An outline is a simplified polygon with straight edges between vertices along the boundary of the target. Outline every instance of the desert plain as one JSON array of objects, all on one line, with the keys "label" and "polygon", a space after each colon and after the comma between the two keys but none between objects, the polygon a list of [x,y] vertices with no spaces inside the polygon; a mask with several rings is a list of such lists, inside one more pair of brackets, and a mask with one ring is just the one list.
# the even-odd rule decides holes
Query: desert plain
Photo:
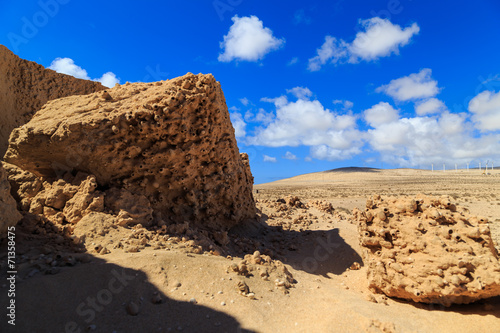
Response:
[{"label": "desert plain", "polygon": [[[253,193],[257,204],[259,220],[235,227],[229,233],[228,253],[192,250],[188,230],[185,237],[171,237],[160,246],[157,241],[147,242],[137,250],[111,249],[110,245],[142,232],[140,237],[155,240],[150,231],[120,228],[94,233],[95,244],[107,242],[110,253],[100,254],[90,250],[75,256],[77,264],[56,266],[54,271],[42,271],[39,264],[67,258],[62,250],[59,258],[45,258],[43,246],[55,241],[51,238],[22,236],[23,225],[19,225],[18,250],[24,257],[16,289],[17,310],[16,331],[2,323],[2,332],[322,332],[498,332],[500,327],[500,297],[495,297],[464,305],[445,306],[410,302],[372,293],[368,288],[356,223],[351,215],[354,208],[363,209],[368,197],[373,195],[394,196],[414,196],[420,193],[435,196],[448,195],[458,205],[467,207],[471,213],[487,217],[496,247],[500,245],[500,171],[492,170],[483,175],[479,170],[437,171],[406,169],[384,170],[360,168],[347,168],[304,175],[265,184],[255,185]],[[290,210],[283,218],[273,203],[290,196],[307,207]],[[249,268],[259,256],[257,269],[246,272],[239,270],[245,254]],[[88,235],[97,229],[94,217],[92,225],[82,226]],[[255,247],[267,249],[267,254],[254,254]],[[5,294],[7,285],[3,282],[0,291]],[[5,310],[6,302],[2,296],[1,306]],[[309,202],[322,202],[318,204],[305,205]],[[2,280],[6,278],[2,269]]]}]

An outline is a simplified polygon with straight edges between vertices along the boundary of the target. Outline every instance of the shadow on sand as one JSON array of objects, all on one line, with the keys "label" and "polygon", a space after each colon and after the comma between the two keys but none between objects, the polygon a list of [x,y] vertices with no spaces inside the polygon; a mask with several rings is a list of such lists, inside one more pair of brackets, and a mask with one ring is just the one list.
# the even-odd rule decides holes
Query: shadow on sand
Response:
[{"label": "shadow on sand", "polygon": [[245,237],[259,240],[262,244],[267,245],[277,254],[279,259],[285,263],[291,265],[294,269],[304,271],[311,274],[320,275],[329,278],[328,274],[340,275],[352,266],[355,261],[362,265],[362,259],[359,255],[339,234],[339,229],[323,230],[309,230],[300,232],[292,230],[284,230],[280,227],[270,226],[266,223],[268,216],[263,214],[260,221],[250,222],[244,225],[237,226],[230,231],[232,235],[238,237]]},{"label": "shadow on sand", "polygon": [[[110,332],[167,332],[171,331],[194,332],[253,332],[242,328],[238,321],[230,315],[193,303],[174,300],[165,295],[148,280],[148,276],[142,271],[122,267],[89,255],[91,261],[87,263],[79,263],[72,267],[62,267],[55,276],[42,269],[32,277],[19,280],[15,285],[15,326],[9,325],[5,319],[9,299],[7,295],[9,287],[5,282],[7,278],[5,264],[7,243],[4,239],[0,244],[0,257],[2,261],[2,269],[0,276],[2,282],[0,302],[3,317],[0,323],[0,332]],[[18,225],[16,235],[18,248],[43,248],[43,243],[54,245],[53,238],[54,234],[44,235],[23,234],[22,227]],[[127,305],[134,301],[138,309],[138,315],[128,314]],[[161,298],[161,303],[155,304],[152,300],[155,295]],[[66,245],[65,249],[71,252],[71,246]]]}]

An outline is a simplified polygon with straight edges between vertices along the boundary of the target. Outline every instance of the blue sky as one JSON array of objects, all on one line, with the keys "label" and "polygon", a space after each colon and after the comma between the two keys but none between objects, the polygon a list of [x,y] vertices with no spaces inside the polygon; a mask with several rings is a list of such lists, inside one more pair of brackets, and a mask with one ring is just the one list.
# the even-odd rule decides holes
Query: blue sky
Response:
[{"label": "blue sky", "polygon": [[461,167],[494,161],[500,166],[500,3],[496,1],[420,1],[412,0],[358,1],[265,1],[235,0],[181,1],[107,1],[44,0],[40,1],[1,1],[0,9],[0,42],[21,57],[78,77],[99,80],[107,84],[168,79],[188,73],[212,73],[221,83],[236,131],[240,151],[249,153],[253,173],[257,183],[345,166],[430,168],[431,164],[453,168],[455,163]]}]

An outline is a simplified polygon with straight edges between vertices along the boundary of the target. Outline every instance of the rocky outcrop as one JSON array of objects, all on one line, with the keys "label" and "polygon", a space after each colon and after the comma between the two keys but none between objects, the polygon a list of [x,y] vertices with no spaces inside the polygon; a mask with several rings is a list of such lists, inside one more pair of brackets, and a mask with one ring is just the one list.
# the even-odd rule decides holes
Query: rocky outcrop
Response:
[{"label": "rocky outcrop", "polygon": [[255,216],[255,205],[252,194],[253,180],[246,155],[240,156],[222,90],[212,75],[190,74],[172,80],[153,83],[139,83],[117,86],[109,90],[84,96],[73,96],[48,102],[33,118],[30,122],[12,131],[9,148],[5,156],[5,160],[46,179],[57,179],[68,173],[84,172],[95,177],[97,184],[96,191],[106,192],[105,206],[119,216],[120,224],[180,223],[188,220],[190,224],[218,230],[228,228],[242,221]]},{"label": "rocky outcrop", "polygon": [[4,235],[7,231],[9,226],[13,226],[23,217],[18,211],[16,202],[12,196],[10,192],[11,188],[10,184],[7,178],[7,174],[3,167],[2,161],[0,164],[0,227],[0,235]]},{"label": "rocky outcrop", "polygon": [[500,295],[500,264],[498,254],[493,244],[487,220],[470,215],[466,209],[455,205],[448,197],[428,197],[421,195],[414,198],[397,198],[377,196],[367,200],[366,211],[355,210],[354,214],[358,219],[361,245],[365,248],[364,260],[368,267],[369,286],[373,291],[384,293],[388,296],[401,298],[419,302],[440,304],[446,306],[453,304],[468,303],[484,298]]},{"label": "rocky outcrop", "polygon": [[104,86],[97,82],[79,79],[73,77],[68,75],[58,73],[33,62],[21,59],[14,54],[4,46],[0,44],[0,157],[3,156],[7,148],[9,136],[13,129],[28,122],[31,118],[47,101],[63,97],[74,95],[82,95],[106,89]]},{"label": "rocky outcrop", "polygon": [[11,164],[5,163],[5,167],[8,172],[8,177],[16,198],[20,203],[21,210],[36,215],[42,215],[55,224],[63,225],[67,223],[76,224],[86,215],[92,212],[102,212],[104,209],[104,201],[105,193],[98,191],[95,177],[81,172],[74,176],[68,173],[59,179],[53,180],[43,180],[31,173]]}]

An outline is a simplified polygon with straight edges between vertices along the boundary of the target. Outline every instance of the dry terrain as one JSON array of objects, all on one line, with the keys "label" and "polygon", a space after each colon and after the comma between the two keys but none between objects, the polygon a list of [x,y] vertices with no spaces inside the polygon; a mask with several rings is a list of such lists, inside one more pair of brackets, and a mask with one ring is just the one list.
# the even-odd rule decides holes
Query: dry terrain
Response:
[{"label": "dry terrain", "polygon": [[[500,171],[495,170],[484,176],[477,170],[442,173],[409,169],[385,170],[346,169],[300,176],[253,187],[261,220],[231,229],[229,235],[230,243],[221,251],[197,247],[195,234],[187,227],[177,231],[106,226],[106,221],[102,220],[102,225],[79,223],[75,232],[87,235],[86,250],[70,255],[75,249],[66,244],[62,237],[50,237],[50,230],[36,235],[29,232],[29,223],[23,222],[18,225],[18,260],[21,264],[16,290],[17,313],[15,330],[2,320],[0,331],[7,332],[352,332],[500,332],[500,301],[498,297],[466,305],[443,306],[412,303],[374,294],[369,291],[357,229],[351,215],[354,207],[363,208],[367,197],[375,194],[400,196],[421,193],[452,196],[458,204],[469,208],[471,213],[488,217],[497,247],[500,239]],[[8,286],[5,282],[0,289],[0,307],[5,310],[5,296]],[[5,241],[2,245],[2,275],[5,271]],[[114,246],[122,243],[138,244],[135,248]],[[99,253],[99,245],[105,243],[109,251]],[[48,247],[60,249],[57,256]]]}]

